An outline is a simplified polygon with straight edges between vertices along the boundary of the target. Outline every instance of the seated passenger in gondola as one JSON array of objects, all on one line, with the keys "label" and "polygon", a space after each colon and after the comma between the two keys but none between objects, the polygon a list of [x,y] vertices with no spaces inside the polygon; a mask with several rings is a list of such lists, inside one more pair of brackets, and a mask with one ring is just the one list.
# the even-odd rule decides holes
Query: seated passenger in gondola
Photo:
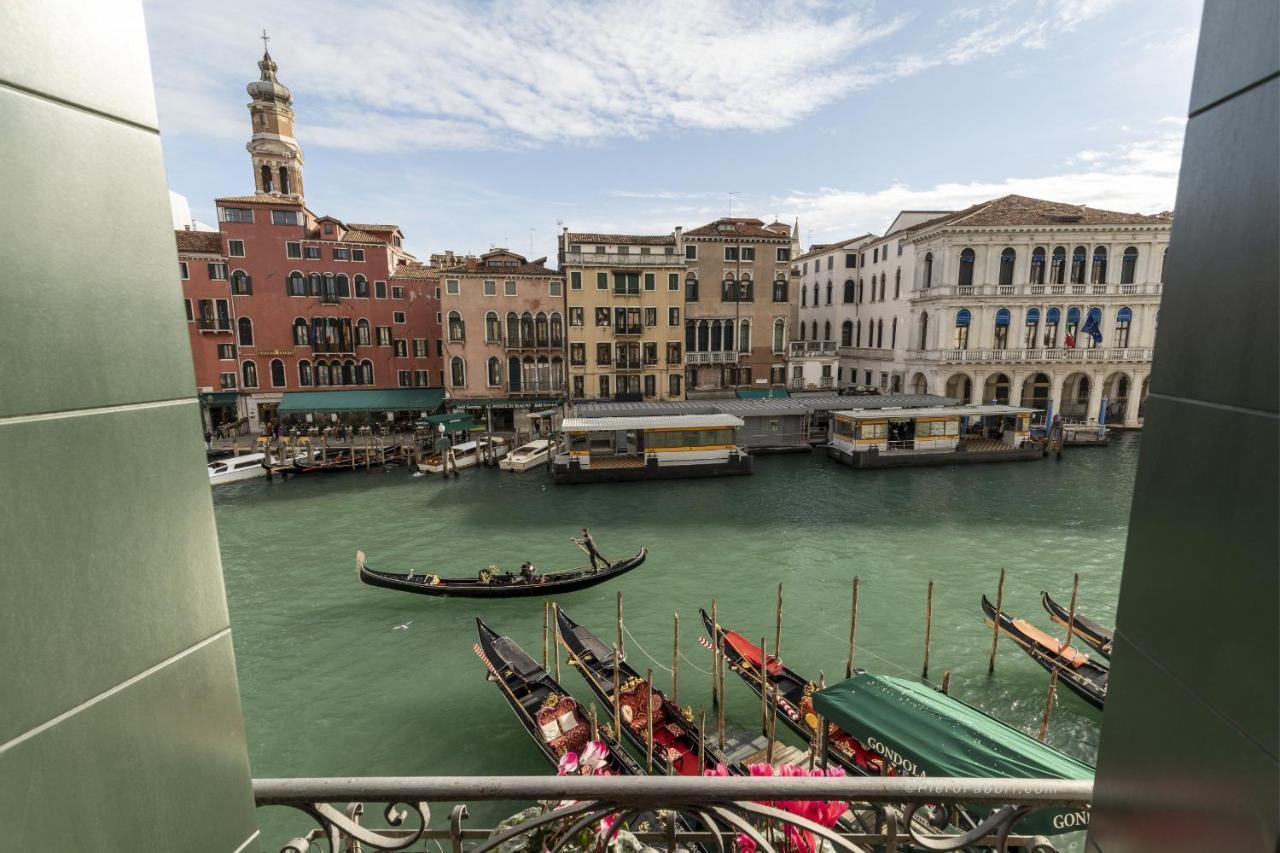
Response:
[{"label": "seated passenger in gondola", "polygon": [[526,583],[535,583],[540,581],[538,570],[531,562],[526,561],[520,568],[519,572],[519,576],[522,581]]}]

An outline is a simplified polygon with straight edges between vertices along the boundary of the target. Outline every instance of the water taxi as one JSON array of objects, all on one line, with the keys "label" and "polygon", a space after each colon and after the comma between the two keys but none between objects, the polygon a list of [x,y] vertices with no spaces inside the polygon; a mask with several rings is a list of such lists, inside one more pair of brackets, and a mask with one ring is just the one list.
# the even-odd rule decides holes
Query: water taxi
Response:
[{"label": "water taxi", "polygon": [[628,417],[568,418],[562,421],[563,449],[550,463],[554,482],[573,483],[741,475],[751,473],[751,456],[737,442],[737,430],[744,425],[741,418],[725,414]]},{"label": "water taxi", "polygon": [[538,439],[529,442],[513,450],[499,462],[499,469],[508,471],[523,472],[547,464],[556,450],[556,443],[547,439]]},{"label": "water taxi", "polygon": [[[491,452],[494,458],[501,460],[509,450],[505,439],[497,436],[459,443],[452,448],[453,461],[458,470],[473,467],[486,458]],[[441,453],[434,453],[418,463],[419,470],[424,473],[441,473],[444,469],[444,460]],[[491,443],[492,451],[488,451]]]},{"label": "water taxi", "polygon": [[859,469],[1024,460],[1039,458],[1045,454],[1045,445],[1030,438],[1030,421],[1034,408],[997,404],[889,409],[856,409],[832,412],[828,452],[833,459]]},{"label": "water taxi", "polygon": [[1070,447],[1093,446],[1108,446],[1110,439],[1106,425],[1064,422],[1062,425],[1063,445]]},{"label": "water taxi", "polygon": [[208,463],[208,473],[210,485],[212,486],[241,481],[254,478],[267,476],[268,471],[264,464],[267,456],[263,453],[252,453],[212,461]]}]

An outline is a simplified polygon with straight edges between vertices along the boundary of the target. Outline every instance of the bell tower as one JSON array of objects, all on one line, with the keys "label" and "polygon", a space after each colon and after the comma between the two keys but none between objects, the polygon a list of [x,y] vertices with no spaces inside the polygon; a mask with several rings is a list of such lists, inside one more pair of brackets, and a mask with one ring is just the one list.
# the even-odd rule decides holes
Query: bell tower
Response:
[{"label": "bell tower", "polygon": [[277,66],[265,47],[269,38],[264,30],[262,38],[264,42],[264,55],[258,63],[261,73],[260,79],[247,85],[247,91],[252,99],[248,106],[251,116],[253,133],[246,147],[251,156],[256,193],[279,195],[299,200],[303,200],[303,152],[294,137],[291,93],[276,77]]}]

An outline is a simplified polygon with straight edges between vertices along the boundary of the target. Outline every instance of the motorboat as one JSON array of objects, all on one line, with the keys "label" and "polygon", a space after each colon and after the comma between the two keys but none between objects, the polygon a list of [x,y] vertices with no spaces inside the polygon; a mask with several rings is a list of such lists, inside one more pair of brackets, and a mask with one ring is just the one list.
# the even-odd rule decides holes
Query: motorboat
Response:
[{"label": "motorboat", "polygon": [[[454,445],[452,449],[453,462],[458,470],[475,466],[489,455],[491,446],[493,457],[500,460],[507,455],[509,448],[505,439],[496,435]],[[418,463],[419,470],[424,473],[443,473],[445,461],[441,453],[434,453]]]},{"label": "motorboat", "polygon": [[211,486],[268,476],[268,472],[264,464],[267,456],[263,453],[252,453],[211,461],[207,464],[209,480]]},{"label": "motorboat", "polygon": [[538,439],[529,442],[513,450],[500,461],[499,468],[508,471],[523,472],[547,464],[557,447],[556,442],[546,439]]}]

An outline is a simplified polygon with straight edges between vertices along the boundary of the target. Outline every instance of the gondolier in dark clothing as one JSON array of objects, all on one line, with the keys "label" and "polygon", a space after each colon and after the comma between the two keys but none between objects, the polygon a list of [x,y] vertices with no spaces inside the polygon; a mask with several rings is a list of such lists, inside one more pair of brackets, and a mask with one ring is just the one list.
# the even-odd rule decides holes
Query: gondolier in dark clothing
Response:
[{"label": "gondolier in dark clothing", "polygon": [[537,576],[538,572],[535,566],[529,562],[525,562],[520,568],[519,575],[522,580],[527,583],[532,583]]},{"label": "gondolier in dark clothing", "polygon": [[598,552],[593,539],[586,528],[582,528],[582,536],[574,541],[588,554],[593,571],[598,571],[602,568],[609,568],[609,562]]}]

